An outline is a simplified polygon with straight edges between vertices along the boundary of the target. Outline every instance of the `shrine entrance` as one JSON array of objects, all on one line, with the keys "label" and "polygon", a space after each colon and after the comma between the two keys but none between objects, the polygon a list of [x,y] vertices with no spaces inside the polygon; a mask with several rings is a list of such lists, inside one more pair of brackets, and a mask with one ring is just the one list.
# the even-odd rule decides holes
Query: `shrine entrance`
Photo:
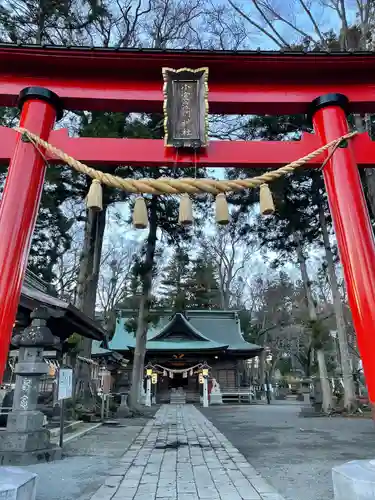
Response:
[{"label": "shrine entrance", "polygon": [[145,369],[146,381],[148,377],[151,378],[153,388],[152,392],[154,397],[155,402],[183,403],[188,402],[193,403],[201,401],[205,391],[207,391],[211,372],[211,367],[204,362],[196,364],[193,366],[186,366],[185,369],[179,368],[175,368],[172,363],[163,365],[148,363]]},{"label": "shrine entrance", "polygon": [[[350,304],[371,402],[375,404],[375,338],[372,331],[375,320],[375,242],[357,167],[375,167],[375,146],[366,133],[350,132],[347,113],[373,113],[375,109],[375,92],[372,78],[375,68],[375,54],[262,53],[213,51],[174,51],[89,49],[1,46],[0,51],[0,106],[19,105],[21,110],[20,127],[15,129],[0,128],[0,161],[10,163],[0,207],[0,381],[2,379],[42,191],[47,164],[63,162],[94,180],[87,197],[89,208],[100,210],[102,203],[102,184],[135,194],[172,195],[181,197],[179,224],[192,224],[192,206],[189,196],[200,193],[215,195],[216,220],[220,225],[228,222],[226,193],[260,187],[262,212],[269,214],[275,211],[268,186],[272,181],[301,167],[322,169]],[[303,134],[301,141],[266,142],[208,141],[208,106],[213,114],[310,114],[315,134]],[[164,112],[165,140],[71,137],[66,130],[53,130],[56,121],[62,117],[65,110],[140,112]],[[239,167],[278,169],[253,178],[232,180],[198,179],[124,179],[99,170],[114,168],[119,165],[154,167],[172,166]],[[147,210],[144,198],[138,197],[135,203],[134,225],[139,228],[147,227]],[[54,64],[45,65],[46,55]],[[11,60],[12,72],[7,71]]]},{"label": "shrine entrance", "polygon": [[187,388],[189,385],[189,378],[183,378],[182,374],[176,374],[173,379],[168,378],[168,388],[171,389],[175,388],[176,389],[181,387],[182,388]]}]

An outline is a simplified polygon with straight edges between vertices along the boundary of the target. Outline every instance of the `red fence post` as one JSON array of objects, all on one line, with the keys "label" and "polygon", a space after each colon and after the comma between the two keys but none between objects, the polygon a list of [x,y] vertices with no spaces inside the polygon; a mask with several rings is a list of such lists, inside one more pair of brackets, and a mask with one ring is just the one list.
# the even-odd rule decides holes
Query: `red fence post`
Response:
[{"label": "red fence post", "polygon": [[[323,173],[340,256],[343,269],[347,292],[368,389],[370,402],[375,404],[375,241],[357,166],[355,162],[350,141],[348,145],[337,149],[325,167]],[[348,99],[340,94],[328,94],[314,100],[312,104],[313,120],[314,127],[323,144],[348,133],[348,125],[345,111],[348,105]]]},{"label": "red fence post", "polygon": [[[44,181],[46,166],[42,157],[32,144],[26,142],[19,135],[9,169],[0,206],[0,383],[2,382],[8,355],[11,336],[21,293],[22,283],[27,264],[32,236],[38,212]],[[25,88],[20,94],[19,103],[21,110],[20,126],[25,128],[47,140],[57,118],[61,118],[62,110],[59,97],[47,89],[36,87]]]}]

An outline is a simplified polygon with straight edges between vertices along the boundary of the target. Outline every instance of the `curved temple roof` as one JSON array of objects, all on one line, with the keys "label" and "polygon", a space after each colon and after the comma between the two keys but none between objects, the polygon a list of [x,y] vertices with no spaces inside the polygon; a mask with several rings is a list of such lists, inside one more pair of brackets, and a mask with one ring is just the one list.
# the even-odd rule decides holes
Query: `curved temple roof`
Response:
[{"label": "curved temple roof", "polygon": [[[259,354],[263,347],[249,343],[244,340],[240,331],[239,321],[235,312],[231,311],[219,311],[208,310],[204,311],[187,311],[186,317],[179,312],[171,317],[171,313],[165,312],[158,320],[155,326],[150,325],[147,337],[147,350],[156,352],[175,351],[223,351],[252,356]],[[128,331],[126,327],[127,317],[122,317],[117,320],[115,334],[109,345],[109,349],[123,352],[133,350],[135,346],[135,337],[133,333]],[[123,311],[124,316],[128,312]]]}]

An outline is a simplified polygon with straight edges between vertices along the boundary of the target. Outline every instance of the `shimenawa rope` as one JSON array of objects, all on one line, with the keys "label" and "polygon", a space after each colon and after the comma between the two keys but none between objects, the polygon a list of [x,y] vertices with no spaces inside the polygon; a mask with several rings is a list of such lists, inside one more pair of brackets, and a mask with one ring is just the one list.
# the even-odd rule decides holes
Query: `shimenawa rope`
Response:
[{"label": "shimenawa rope", "polygon": [[77,171],[88,176],[102,184],[136,194],[146,193],[151,194],[177,194],[186,193],[193,194],[206,192],[215,195],[221,193],[236,192],[257,187],[275,180],[292,172],[307,163],[332,147],[336,150],[342,143],[356,135],[356,131],[347,134],[326,144],[318,149],[301,158],[278,169],[252,178],[232,180],[223,180],[188,178],[176,179],[166,178],[152,179],[148,178],[138,179],[126,179],[94,169],[75,159],[26,129],[21,127],[15,127],[16,131],[20,133],[36,147],[40,146],[53,155]]}]

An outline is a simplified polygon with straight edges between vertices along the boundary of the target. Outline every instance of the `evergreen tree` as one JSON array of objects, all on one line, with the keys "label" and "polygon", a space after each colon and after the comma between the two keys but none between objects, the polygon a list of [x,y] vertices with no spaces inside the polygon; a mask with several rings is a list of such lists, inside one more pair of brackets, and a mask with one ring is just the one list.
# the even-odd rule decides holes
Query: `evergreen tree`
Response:
[{"label": "evergreen tree", "polygon": [[[32,240],[28,264],[29,269],[46,282],[51,283],[54,279],[54,267],[59,257],[70,248],[71,238],[70,231],[74,222],[66,213],[63,208],[63,203],[75,193],[75,188],[70,186],[71,173],[69,168],[61,166],[49,165],[47,169],[41,203]],[[11,127],[18,123],[19,111],[15,108],[0,108],[0,125]],[[0,166],[0,195],[4,187],[8,166]]]},{"label": "evergreen tree", "polygon": [[164,277],[161,282],[161,288],[160,292],[162,296],[161,302],[165,308],[170,308],[175,312],[183,312],[186,310],[187,304],[188,283],[187,282],[189,270],[189,264],[190,260],[188,252],[185,248],[178,247],[175,251],[166,267],[162,271]]},{"label": "evergreen tree", "polygon": [[[99,18],[103,19],[107,14],[107,10],[103,2],[95,0],[16,0],[12,2],[5,0],[0,7],[0,40],[6,42],[40,44],[81,44],[87,42],[90,29]],[[54,281],[54,267],[59,256],[69,249],[71,241],[71,230],[74,222],[63,208],[64,202],[69,199],[77,198],[82,200],[86,194],[86,183],[82,177],[72,173],[69,167],[52,165],[47,168],[45,184],[38,216],[33,236],[28,266],[33,272],[47,282]],[[0,124],[8,126],[15,125],[20,114],[16,108],[1,108],[0,113]],[[1,185],[3,186],[6,173],[6,168],[0,171]]]},{"label": "evergreen tree", "polygon": [[108,11],[104,1],[93,0],[4,0],[0,7],[0,37],[2,42],[60,45],[79,45],[88,44],[90,31],[94,23],[108,15]]},{"label": "evergreen tree", "polygon": [[191,309],[221,309],[221,299],[219,282],[217,268],[215,263],[209,253],[203,250],[193,261],[190,276],[187,282],[189,286],[188,291],[188,307]]}]

